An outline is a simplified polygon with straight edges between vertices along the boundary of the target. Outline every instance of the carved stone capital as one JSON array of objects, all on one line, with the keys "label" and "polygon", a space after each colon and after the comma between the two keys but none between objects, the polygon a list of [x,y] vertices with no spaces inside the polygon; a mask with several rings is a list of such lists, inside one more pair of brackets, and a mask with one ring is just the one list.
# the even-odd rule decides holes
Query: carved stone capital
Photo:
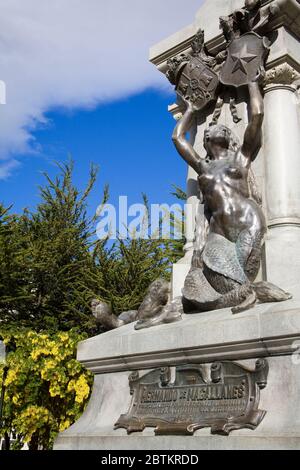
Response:
[{"label": "carved stone capital", "polygon": [[285,63],[274,67],[266,72],[265,80],[263,85],[268,88],[275,85],[291,86],[295,85],[297,89],[296,82],[300,80],[300,74],[297,70],[287,63]]}]

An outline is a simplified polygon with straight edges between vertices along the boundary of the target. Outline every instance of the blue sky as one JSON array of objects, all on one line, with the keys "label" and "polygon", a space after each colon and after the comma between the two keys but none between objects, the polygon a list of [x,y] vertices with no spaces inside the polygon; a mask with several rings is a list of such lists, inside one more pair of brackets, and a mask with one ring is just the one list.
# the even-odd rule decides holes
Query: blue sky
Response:
[{"label": "blue sky", "polygon": [[128,195],[130,204],[140,202],[143,191],[153,203],[173,202],[170,192],[172,183],[184,187],[186,178],[186,168],[173,147],[171,136],[175,122],[166,109],[176,98],[165,78],[148,60],[149,47],[193,22],[202,1],[196,0],[90,0],[0,0],[1,21],[0,36],[0,78],[7,86],[7,104],[0,106],[0,200],[7,205],[14,204],[14,210],[19,212],[25,207],[34,208],[38,200],[38,186],[43,183],[42,171],[55,175],[54,160],[65,161],[70,153],[75,161],[75,183],[82,187],[87,180],[90,161],[100,165],[100,173],[97,187],[89,201],[89,212],[94,212],[100,200],[104,183],[110,184],[111,202],[116,205],[119,195]]},{"label": "blue sky", "polygon": [[184,188],[186,177],[186,166],[177,153],[170,138],[175,124],[174,118],[167,112],[167,107],[172,101],[173,95],[153,90],[147,91],[113,103],[100,106],[92,111],[63,112],[58,110],[47,115],[48,121],[47,127],[32,133],[39,144],[42,153],[35,155],[21,155],[22,163],[9,178],[1,182],[1,199],[7,205],[14,204],[14,211],[19,212],[25,207],[34,207],[39,200],[38,186],[44,182],[43,171],[53,176],[57,171],[54,161],[66,161],[71,154],[75,162],[75,183],[82,188],[87,180],[89,167],[92,162],[100,166],[98,181],[89,201],[89,211],[94,212],[101,201],[102,190],[105,183],[109,184],[111,197],[109,201],[116,205],[119,195],[127,195],[130,204],[140,202],[142,192],[147,194],[151,203],[171,203],[174,199],[170,194],[172,184],[176,184]]}]

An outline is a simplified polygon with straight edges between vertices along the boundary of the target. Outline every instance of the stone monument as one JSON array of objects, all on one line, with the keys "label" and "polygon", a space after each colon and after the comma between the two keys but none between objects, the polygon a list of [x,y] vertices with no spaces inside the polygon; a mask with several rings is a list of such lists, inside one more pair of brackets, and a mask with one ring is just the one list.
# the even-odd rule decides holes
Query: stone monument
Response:
[{"label": "stone monument", "polygon": [[[148,449],[300,449],[300,252],[300,133],[298,89],[300,85],[300,1],[294,0],[207,0],[198,12],[194,23],[152,48],[150,60],[176,88],[177,101],[169,107],[177,122],[173,137],[178,152],[188,165],[187,189],[189,210],[193,216],[187,218],[185,257],[173,269],[171,300],[167,294],[166,286],[158,280],[150,289],[139,311],[126,313],[120,320],[114,319],[114,330],[81,343],[78,349],[78,360],[95,374],[94,389],[88,406],[82,418],[56,439],[55,449]],[[104,318],[107,309],[103,305],[98,308],[99,318]]]}]

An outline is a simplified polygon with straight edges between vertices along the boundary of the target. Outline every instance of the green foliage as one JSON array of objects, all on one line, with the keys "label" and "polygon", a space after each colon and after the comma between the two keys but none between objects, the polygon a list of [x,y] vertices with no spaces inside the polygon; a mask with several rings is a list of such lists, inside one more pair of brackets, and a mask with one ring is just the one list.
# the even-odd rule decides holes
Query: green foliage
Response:
[{"label": "green foliage", "polygon": [[[55,334],[38,333],[20,328],[18,332],[10,330],[1,332],[0,334],[9,350],[6,363],[8,370],[4,383],[5,389],[5,394],[3,418],[3,425],[0,430],[0,437],[14,433],[17,438],[13,448],[20,449],[26,442],[31,450],[46,449],[51,449],[54,439],[59,432],[66,429],[79,418],[84,409],[90,394],[92,382],[91,374],[84,370],[80,363],[76,361],[76,351],[77,343],[81,340],[86,339],[86,335],[80,335],[74,331],[67,332],[59,332]],[[0,389],[2,385],[3,370],[4,365],[0,365]]]},{"label": "green foliage", "polygon": [[61,173],[54,181],[46,174],[47,185],[40,189],[41,201],[34,213],[26,211],[20,216],[8,216],[2,207],[0,222],[0,323],[15,324],[39,330],[47,329],[54,330],[67,330],[80,325],[85,331],[91,331],[94,324],[90,311],[90,302],[94,294],[93,285],[90,285],[91,274],[95,268],[90,251],[93,220],[86,215],[87,199],[96,179],[96,170],[92,167],[88,184],[83,193],[79,192],[72,182],[73,163],[60,167]]},{"label": "green foliage", "polygon": [[[17,325],[39,331],[66,331],[77,327],[91,335],[99,333],[89,305],[94,297],[111,303],[116,315],[126,310],[137,309],[142,301],[151,282],[160,277],[169,279],[171,265],[183,256],[184,239],[176,240],[168,240],[136,239],[133,233],[131,239],[118,241],[112,246],[106,242],[95,241],[96,218],[87,216],[87,200],[95,183],[97,171],[92,166],[88,183],[84,191],[80,192],[72,183],[73,162],[59,166],[59,174],[53,180],[45,173],[46,185],[40,188],[41,201],[34,212],[26,211],[20,216],[10,214],[4,207],[0,205],[0,325]],[[174,194],[178,199],[184,199],[184,193],[176,186]],[[109,196],[107,186],[104,190],[102,206],[107,202]],[[171,213],[171,225],[174,230],[178,222],[176,216]],[[143,196],[144,204],[148,205],[147,197]]]},{"label": "green foliage", "polygon": [[[94,255],[95,263],[97,268],[96,273],[97,278],[96,283],[98,287],[98,298],[110,304],[115,314],[117,315],[125,311],[138,309],[144,298],[147,290],[151,283],[159,278],[170,279],[171,268],[173,264],[183,257],[184,237],[179,240],[171,239],[163,240],[159,237],[155,238],[137,238],[133,232],[128,240],[119,239],[112,247],[108,248],[105,241],[97,244],[94,250]],[[178,214],[178,218],[173,214],[166,213],[164,216],[170,218],[171,226],[171,232],[175,232],[176,224],[182,224],[182,214]],[[149,232],[151,231],[150,208],[146,195],[142,195],[144,204],[146,211],[145,221]],[[162,215],[159,225],[159,231],[161,231],[164,217]]]},{"label": "green foliage", "polygon": [[[96,241],[95,234],[96,219],[87,215],[87,200],[96,180],[97,170],[92,166],[87,187],[81,192],[73,185],[73,163],[59,166],[59,175],[53,180],[45,173],[46,185],[40,189],[41,201],[34,212],[27,211],[17,216],[0,204],[0,335],[11,350],[7,358],[8,372],[5,383],[6,390],[4,412],[4,425],[0,432],[0,437],[14,432],[17,437],[15,448],[20,448],[27,442],[31,449],[50,449],[57,433],[69,427],[81,414],[89,396],[92,378],[75,359],[76,344],[88,335],[97,334],[99,330],[91,311],[90,305],[92,298],[98,298],[111,304],[116,314],[139,307],[150,284],[158,278],[170,279],[171,265],[183,256],[184,240],[139,239],[134,236],[127,240],[118,240],[112,245],[107,241]],[[175,188],[174,196],[182,201],[186,196],[179,188]],[[181,219],[171,213],[171,225],[174,230]],[[102,206],[107,202],[109,195],[105,186]],[[3,365],[0,365],[0,388],[2,379]],[[78,334],[78,330],[85,332],[86,336]],[[147,198],[143,195],[144,203],[148,205]]]},{"label": "green foliage", "polygon": [[158,241],[138,239],[125,240],[121,240],[111,248],[107,249],[103,243],[98,244],[94,254],[97,267],[98,298],[112,305],[113,310],[117,315],[125,311],[137,309],[142,302],[149,285],[155,280],[160,277],[169,278],[170,261],[166,258],[165,252]]},{"label": "green foliage", "polygon": [[173,191],[170,193],[179,200],[184,201],[186,201],[187,197],[187,194],[179,187],[175,185],[173,185]]}]

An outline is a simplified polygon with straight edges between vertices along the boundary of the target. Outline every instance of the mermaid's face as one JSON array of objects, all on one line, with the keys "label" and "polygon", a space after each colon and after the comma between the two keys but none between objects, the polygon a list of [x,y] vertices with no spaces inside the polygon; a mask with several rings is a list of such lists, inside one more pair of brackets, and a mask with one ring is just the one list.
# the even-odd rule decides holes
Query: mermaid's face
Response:
[{"label": "mermaid's face", "polygon": [[209,154],[213,159],[219,159],[224,150],[228,150],[230,142],[230,137],[229,130],[224,126],[215,126],[215,127],[207,131],[205,135],[205,147]]},{"label": "mermaid's face", "polygon": [[245,6],[248,10],[252,11],[253,10],[260,4],[260,0],[245,0]]}]

